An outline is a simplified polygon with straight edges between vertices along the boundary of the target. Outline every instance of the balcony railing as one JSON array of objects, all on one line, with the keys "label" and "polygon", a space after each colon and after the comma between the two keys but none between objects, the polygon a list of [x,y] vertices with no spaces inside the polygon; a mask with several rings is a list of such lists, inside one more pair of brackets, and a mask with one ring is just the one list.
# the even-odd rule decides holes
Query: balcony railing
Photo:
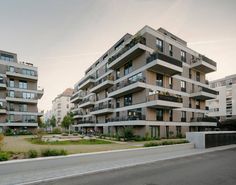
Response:
[{"label": "balcony railing", "polygon": [[205,92],[212,94],[217,95],[219,94],[219,92],[205,87],[201,87],[201,89],[204,93]]},{"label": "balcony railing", "polygon": [[103,78],[96,82],[95,81],[95,86],[96,86],[108,80],[113,81],[114,81],[114,76],[108,75],[110,76],[107,76]]},{"label": "balcony railing", "polygon": [[100,105],[97,107],[91,108],[90,112],[91,111],[92,112],[104,109],[109,109],[107,108],[113,109],[114,107],[114,105],[110,104],[102,104],[104,105]]},{"label": "balcony railing", "polygon": [[80,120],[76,123],[81,124],[85,124],[89,123],[90,124],[95,123],[95,121],[91,120]]},{"label": "balcony railing", "polygon": [[125,45],[123,49],[116,54],[112,56],[112,57],[108,59],[108,63],[110,64],[111,63],[122,55],[133,47],[137,44],[139,43],[145,45],[146,45],[146,39],[144,37],[140,36],[133,38],[129,43]]},{"label": "balcony railing", "polygon": [[15,68],[14,71],[11,71],[9,67],[7,71],[7,72],[19,74],[28,76],[37,77],[38,76],[37,71],[31,70],[26,70],[18,68]]},{"label": "balcony railing", "polygon": [[146,116],[145,115],[142,115],[138,116],[133,116],[119,117],[107,119],[107,122],[112,122],[125,121],[129,121],[142,120],[146,120]]},{"label": "balcony railing", "polygon": [[119,86],[116,86],[110,89],[109,92],[109,93],[120,89],[124,87],[128,86],[137,82],[141,82],[145,83],[146,80],[145,77],[140,77],[134,80],[129,80],[123,81],[119,83]]},{"label": "balcony railing", "polygon": [[173,102],[182,103],[183,101],[181,97],[168,94],[156,94],[152,95],[149,95],[148,97],[148,101],[161,100]]},{"label": "balcony railing", "polygon": [[179,67],[182,67],[182,62],[173,58],[168,56],[161,53],[156,52],[152,54],[146,59],[147,64],[157,59],[159,59],[171,64],[175,65]]},{"label": "balcony railing", "polygon": [[190,122],[217,122],[219,121],[215,118],[211,117],[198,117],[194,118],[192,118],[191,117]]}]

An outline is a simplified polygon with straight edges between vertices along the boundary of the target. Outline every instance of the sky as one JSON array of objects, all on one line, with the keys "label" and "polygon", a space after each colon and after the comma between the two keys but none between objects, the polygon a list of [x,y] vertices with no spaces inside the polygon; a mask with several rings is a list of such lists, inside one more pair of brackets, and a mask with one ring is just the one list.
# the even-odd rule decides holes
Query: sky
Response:
[{"label": "sky", "polygon": [[147,24],[156,29],[162,27],[186,41],[189,47],[217,62],[217,71],[207,75],[208,80],[212,80],[224,77],[236,73],[236,0],[39,0],[0,0],[0,49],[18,54],[18,60],[32,63],[39,68],[39,86],[44,87],[44,96],[39,102],[39,109],[44,111],[51,109],[53,99],[59,94],[69,87],[73,88],[75,83],[83,77],[86,69],[92,64],[126,33],[134,34]]}]

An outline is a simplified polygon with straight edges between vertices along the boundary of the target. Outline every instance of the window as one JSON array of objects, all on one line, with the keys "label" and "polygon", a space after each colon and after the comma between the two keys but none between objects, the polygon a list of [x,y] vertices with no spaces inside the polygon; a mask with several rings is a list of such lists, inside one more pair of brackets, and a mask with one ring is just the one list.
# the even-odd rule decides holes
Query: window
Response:
[{"label": "window", "polygon": [[116,79],[119,79],[120,77],[120,69],[117,69],[116,72]]},{"label": "window", "polygon": [[200,109],[200,100],[196,100],[195,104],[196,102],[196,109]]},{"label": "window", "polygon": [[124,70],[124,75],[126,75],[132,72],[132,61],[128,62],[126,65],[125,63]]},{"label": "window", "polygon": [[15,95],[14,91],[10,91],[9,94],[10,97],[14,98],[15,96]]},{"label": "window", "polygon": [[3,102],[0,102],[0,108],[4,107],[3,106]]},{"label": "window", "polygon": [[159,51],[163,52],[163,41],[159,39],[157,39],[156,42],[157,47]]},{"label": "window", "polygon": [[186,122],[186,111],[181,111],[181,122]]},{"label": "window", "polygon": [[120,98],[117,98],[116,101],[116,108],[119,108],[120,106]]},{"label": "window", "polygon": [[124,96],[124,106],[127,106],[132,105],[132,94],[131,94]]},{"label": "window", "polygon": [[1,60],[13,62],[14,58],[12,55],[5,54],[1,54],[0,57]]},{"label": "window", "polygon": [[0,83],[4,83],[4,79],[1,75],[0,78]]},{"label": "window", "polygon": [[143,74],[141,73],[137,73],[139,74],[136,74],[133,76],[129,78],[128,79],[129,82],[132,83],[143,80]]},{"label": "window", "polygon": [[27,89],[27,82],[25,81],[19,81],[19,88],[23,89]]},{"label": "window", "polygon": [[94,78],[98,78],[99,76],[99,70],[96,70],[96,77]]},{"label": "window", "polygon": [[12,66],[10,66],[9,69],[10,72],[14,72],[15,70],[16,69]]},{"label": "window", "polygon": [[22,96],[24,100],[25,99],[34,99],[35,98],[35,94],[33,93],[23,92]]},{"label": "window", "polygon": [[108,61],[104,66],[105,69],[104,70],[106,73],[108,70]]},{"label": "window", "polygon": [[169,112],[169,121],[173,121],[173,110],[170,109]]},{"label": "window", "polygon": [[128,119],[131,120],[141,120],[142,118],[142,110],[143,109],[140,108],[136,109],[128,110]]},{"label": "window", "polygon": [[35,76],[35,74],[36,76],[35,71],[27,69],[22,69],[22,74],[31,76]]},{"label": "window", "polygon": [[25,104],[20,104],[19,107],[19,111],[22,112],[27,112],[27,105]]},{"label": "window", "polygon": [[189,77],[191,80],[192,76],[192,71],[193,70],[189,69]]},{"label": "window", "polygon": [[200,82],[200,72],[196,72],[196,81]]},{"label": "window", "polygon": [[14,88],[15,87],[14,82],[14,80],[12,79],[10,79],[9,86]]},{"label": "window", "polygon": [[181,91],[186,92],[186,82],[185,81],[181,81]]},{"label": "window", "polygon": [[186,62],[186,52],[182,50],[181,51],[181,61]]},{"label": "window", "polygon": [[181,126],[176,126],[176,134],[177,136],[181,136]]},{"label": "window", "polygon": [[173,47],[170,43],[169,45],[169,55],[172,56],[173,56]]},{"label": "window", "polygon": [[156,85],[159,86],[163,87],[163,75],[158,73],[156,75]]},{"label": "window", "polygon": [[159,121],[163,121],[163,109],[156,109],[156,120]]},{"label": "window", "polygon": [[172,89],[173,85],[172,86],[173,82],[173,78],[171,77],[168,78],[169,88]]}]

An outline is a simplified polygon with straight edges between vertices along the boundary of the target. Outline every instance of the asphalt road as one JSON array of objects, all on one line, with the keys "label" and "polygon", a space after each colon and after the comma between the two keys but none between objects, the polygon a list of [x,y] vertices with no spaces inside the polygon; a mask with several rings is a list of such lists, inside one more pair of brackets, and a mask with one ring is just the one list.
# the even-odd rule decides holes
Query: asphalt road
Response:
[{"label": "asphalt road", "polygon": [[41,183],[37,183],[34,185],[173,185],[232,185],[236,184],[236,148],[222,151],[219,151],[180,158],[156,162],[150,164],[140,165],[133,167],[123,168],[118,170],[114,170],[87,175],[78,176],[47,182]]}]

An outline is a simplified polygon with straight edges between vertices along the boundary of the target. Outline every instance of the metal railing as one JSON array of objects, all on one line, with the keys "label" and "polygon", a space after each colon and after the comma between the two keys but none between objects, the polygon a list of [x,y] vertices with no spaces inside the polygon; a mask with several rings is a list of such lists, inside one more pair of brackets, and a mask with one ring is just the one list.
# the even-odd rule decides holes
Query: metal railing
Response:
[{"label": "metal railing", "polygon": [[100,110],[109,108],[112,109],[114,108],[114,105],[110,104],[102,104],[104,105],[100,105],[96,107],[90,109],[91,113],[92,112]]},{"label": "metal railing", "polygon": [[147,101],[162,100],[166,101],[175,102],[181,103],[183,102],[182,97],[172,95],[168,94],[164,95],[166,94],[152,94],[154,95],[150,95],[147,97]]},{"label": "metal railing", "polygon": [[107,122],[111,122],[124,121],[129,121],[142,120],[146,120],[146,116],[145,115],[142,115],[138,116],[129,116],[119,117],[107,119]]}]

